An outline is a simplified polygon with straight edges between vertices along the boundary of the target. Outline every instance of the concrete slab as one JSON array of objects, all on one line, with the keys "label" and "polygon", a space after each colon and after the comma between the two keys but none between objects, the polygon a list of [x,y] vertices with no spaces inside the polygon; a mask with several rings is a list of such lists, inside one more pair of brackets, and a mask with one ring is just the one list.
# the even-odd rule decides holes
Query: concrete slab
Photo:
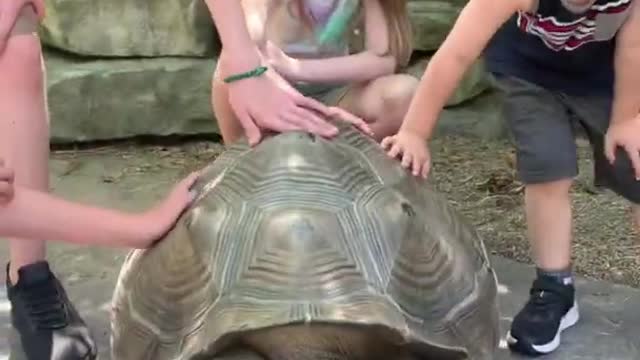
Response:
[{"label": "concrete slab", "polygon": [[[82,155],[68,159],[55,158],[51,165],[53,191],[73,200],[128,210],[141,210],[158,200],[180,175],[180,166],[157,168],[147,166],[160,160],[149,154],[133,157],[123,157],[108,153],[103,153]],[[562,347],[552,355],[542,358],[553,360],[631,360],[640,359],[640,342],[637,333],[640,328],[640,291],[632,288],[579,278],[577,282],[582,317],[578,325],[565,333]],[[117,274],[125,254],[124,250],[101,248],[91,248],[52,243],[49,248],[49,261],[66,286],[70,295],[90,325],[98,341],[102,360],[108,360],[109,332],[108,314],[110,299]],[[500,283],[503,333],[507,329],[513,315],[525,301],[533,272],[530,267],[494,256],[493,262],[499,277]],[[4,287],[0,288],[0,360],[10,359],[10,337],[9,305]],[[8,258],[8,245],[3,241],[0,245],[0,263],[5,264]],[[496,360],[520,359],[503,348]],[[4,284],[5,274],[1,271],[0,279]],[[115,173],[118,181],[112,181]]]}]

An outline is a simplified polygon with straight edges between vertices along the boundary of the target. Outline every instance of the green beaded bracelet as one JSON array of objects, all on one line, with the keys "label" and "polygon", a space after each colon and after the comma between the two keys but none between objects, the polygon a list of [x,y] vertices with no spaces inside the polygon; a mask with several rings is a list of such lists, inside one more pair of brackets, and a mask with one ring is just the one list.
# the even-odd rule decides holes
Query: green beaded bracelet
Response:
[{"label": "green beaded bracelet", "polygon": [[229,83],[248,78],[253,77],[257,77],[261,75],[266,72],[268,68],[265,66],[260,66],[253,70],[247,72],[234,75],[228,77],[224,79],[224,83]]}]

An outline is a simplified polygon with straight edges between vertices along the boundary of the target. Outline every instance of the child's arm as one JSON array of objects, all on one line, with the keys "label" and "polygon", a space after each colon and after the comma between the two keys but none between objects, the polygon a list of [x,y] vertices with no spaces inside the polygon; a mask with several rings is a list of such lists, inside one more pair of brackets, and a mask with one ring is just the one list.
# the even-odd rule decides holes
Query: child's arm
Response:
[{"label": "child's arm", "polygon": [[[332,110],[317,100],[304,96],[292,87],[283,85],[285,81],[271,69],[259,77],[252,77],[227,84],[229,103],[243,128],[250,144],[255,146],[262,138],[262,129],[279,132],[287,130],[301,130],[328,137],[334,136],[339,132],[336,127],[318,116],[316,112],[328,117],[332,116]],[[262,65],[262,61],[259,50],[252,40],[246,25],[246,18],[240,0],[205,0],[214,22],[223,47],[220,63],[223,78],[248,72]]]},{"label": "child's arm", "polygon": [[40,239],[44,238],[79,244],[143,248],[149,246],[170,230],[179,216],[193,199],[190,189],[197,176],[192,174],[177,185],[163,202],[149,211],[139,214],[132,214],[69,202],[52,195],[17,186],[14,190],[14,196],[8,203],[0,205],[0,236]]},{"label": "child's arm", "polygon": [[379,55],[386,54],[389,47],[389,36],[386,24],[386,20],[379,1],[390,1],[388,0],[363,0],[365,21],[365,32],[366,48],[363,52],[346,56],[321,59],[290,59],[291,69],[284,74],[290,81],[303,81],[320,83],[351,82],[358,82],[370,80],[386,75],[393,74],[396,67],[396,59],[391,55]]},{"label": "child's arm", "polygon": [[637,69],[640,64],[640,6],[637,2],[633,2],[631,12],[625,23],[621,28],[616,38],[616,45],[614,65],[615,72],[614,95],[609,128],[605,137],[605,155],[612,164],[615,160],[617,147],[624,149],[627,153],[634,169],[636,179],[640,181],[640,74]]},{"label": "child's arm", "polygon": [[531,10],[535,0],[470,0],[461,12],[451,31],[429,63],[423,75],[400,129],[396,135],[383,139],[381,144],[391,157],[400,157],[403,166],[412,170],[413,175],[427,177],[430,165],[430,155],[425,143],[431,136],[437,120],[446,103],[471,65],[480,55],[490,40],[504,23],[519,10]]},{"label": "child's arm", "polygon": [[615,72],[614,99],[612,109],[612,123],[632,119],[636,117],[640,111],[640,72],[637,70],[640,65],[640,5],[636,2],[632,2],[630,15],[620,30],[616,38],[615,63],[614,62]]},{"label": "child's arm", "polygon": [[445,104],[453,93],[466,72],[482,53],[490,40],[501,26],[518,11],[532,9],[533,0],[470,0],[461,12],[453,28],[441,46],[430,61],[424,73],[414,98],[402,125],[401,131],[410,131],[423,138],[428,139]]},{"label": "child's arm", "polygon": [[240,0],[205,0],[214,21],[218,35],[224,49],[233,60],[229,66],[234,68],[230,71],[242,72],[251,70],[256,67],[261,65],[261,61],[257,47],[253,42],[246,26],[246,20],[243,8]]}]

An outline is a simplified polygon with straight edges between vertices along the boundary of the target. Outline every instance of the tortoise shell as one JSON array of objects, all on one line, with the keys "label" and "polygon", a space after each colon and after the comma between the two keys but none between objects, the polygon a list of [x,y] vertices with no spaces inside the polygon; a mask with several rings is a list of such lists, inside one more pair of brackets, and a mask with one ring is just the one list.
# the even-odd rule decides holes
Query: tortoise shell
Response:
[{"label": "tortoise shell", "polygon": [[381,359],[390,360],[447,359],[493,359],[499,340],[496,278],[479,234],[425,181],[412,176],[394,159],[389,158],[375,141],[346,124],[339,124],[341,131],[336,138],[326,139],[302,132],[283,133],[268,138],[252,149],[244,140],[233,144],[205,169],[196,185],[198,197],[171,232],[154,247],[129,253],[121,269],[113,299],[111,351],[113,360],[228,359],[259,360]]}]

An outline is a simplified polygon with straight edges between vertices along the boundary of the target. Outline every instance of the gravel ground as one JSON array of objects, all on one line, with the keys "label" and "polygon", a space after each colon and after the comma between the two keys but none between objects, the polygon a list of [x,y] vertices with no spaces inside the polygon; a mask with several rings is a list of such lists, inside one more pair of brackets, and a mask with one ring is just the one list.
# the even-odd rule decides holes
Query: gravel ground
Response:
[{"label": "gravel ground", "polygon": [[[479,230],[490,252],[529,264],[530,259],[523,214],[523,186],[515,179],[513,149],[507,142],[484,142],[474,139],[458,138],[441,138],[430,144],[434,163],[430,177],[435,186],[447,195],[452,204],[464,214]],[[640,244],[631,226],[628,205],[624,200],[607,191],[596,189],[592,184],[591,160],[587,144],[579,141],[580,175],[572,191],[573,199],[575,235],[574,248],[574,266],[576,272],[590,278],[607,280],[640,288]],[[107,175],[102,181],[112,182],[132,171],[139,172],[172,168],[184,174],[199,168],[217,156],[223,148],[216,142],[199,140],[185,143],[145,145],[129,143],[75,151],[54,151],[53,158],[66,158],[81,157],[88,153],[102,152],[121,157],[143,156],[155,159],[143,167],[125,168],[121,172]],[[73,165],[68,171],[73,173]]]}]

